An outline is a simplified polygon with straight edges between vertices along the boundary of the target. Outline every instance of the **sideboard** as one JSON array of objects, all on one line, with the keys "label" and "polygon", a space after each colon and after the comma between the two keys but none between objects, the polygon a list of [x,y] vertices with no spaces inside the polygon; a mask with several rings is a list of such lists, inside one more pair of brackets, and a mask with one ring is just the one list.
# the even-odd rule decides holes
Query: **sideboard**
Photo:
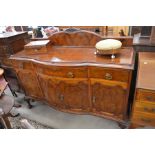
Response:
[{"label": "sideboard", "polygon": [[[127,111],[129,106],[128,104],[129,94],[132,72],[134,68],[134,54],[133,49],[126,39],[120,52],[114,60],[109,56],[102,56],[94,54],[96,51],[95,46],[96,42],[103,39],[102,37],[92,32],[83,31],[71,32],[73,33],[63,32],[54,33],[49,39],[50,41],[50,45],[46,51],[42,51],[32,48],[32,50],[23,50],[11,56],[10,60],[26,95],[31,98],[42,101],[52,107],[60,111],[82,114],[91,114],[114,120],[123,125],[128,118]],[[35,44],[39,44],[39,40]]]},{"label": "sideboard", "polygon": [[4,73],[4,75],[6,79],[9,83],[10,88],[13,94],[16,95],[15,93],[16,91],[20,91],[21,89],[15,73],[8,58],[12,55],[24,49],[24,45],[28,42],[28,33],[26,32],[8,32],[0,34],[0,63],[1,67],[5,70]]}]

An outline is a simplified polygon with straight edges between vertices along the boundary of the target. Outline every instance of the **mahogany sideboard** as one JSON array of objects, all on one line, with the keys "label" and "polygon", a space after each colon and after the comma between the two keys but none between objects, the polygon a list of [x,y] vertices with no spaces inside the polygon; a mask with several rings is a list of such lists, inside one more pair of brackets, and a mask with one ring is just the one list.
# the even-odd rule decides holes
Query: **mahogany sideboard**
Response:
[{"label": "mahogany sideboard", "polygon": [[131,123],[130,128],[134,128],[146,126],[155,126],[155,53],[151,52],[140,52],[139,54],[138,69],[137,84],[136,86],[135,99],[132,112],[131,119]]},{"label": "mahogany sideboard", "polygon": [[0,63],[1,67],[5,70],[4,75],[6,79],[9,83],[10,88],[15,96],[15,91],[19,91],[20,90],[20,86],[15,73],[12,68],[11,64],[8,58],[10,57],[10,55],[14,54],[24,49],[24,45],[28,42],[28,33],[26,32],[8,32],[0,34]]},{"label": "mahogany sideboard", "polygon": [[[134,53],[131,46],[132,41],[124,40],[123,46],[119,54],[113,59],[109,56],[101,56],[96,54],[95,44],[100,40],[105,39],[93,32],[81,31],[69,33],[67,32],[60,32],[53,34],[50,38],[50,45],[46,48],[48,49],[43,51],[34,48],[28,50],[26,49],[19,52],[10,57],[11,62],[13,67],[24,90],[26,95],[34,99],[43,101],[56,109],[67,112],[82,114],[91,114],[114,120],[122,124],[126,121],[128,117],[127,113],[128,105],[128,101],[132,71],[134,67]],[[38,40],[35,44],[39,44]]]}]

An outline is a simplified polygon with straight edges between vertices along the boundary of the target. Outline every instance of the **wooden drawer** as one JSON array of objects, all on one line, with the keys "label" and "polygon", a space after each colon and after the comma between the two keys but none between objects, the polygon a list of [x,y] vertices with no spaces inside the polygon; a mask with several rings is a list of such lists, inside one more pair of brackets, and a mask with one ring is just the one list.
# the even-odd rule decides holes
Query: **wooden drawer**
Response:
[{"label": "wooden drawer", "polygon": [[144,90],[142,89],[138,89],[136,95],[136,99],[142,101],[150,102],[154,102],[155,104],[155,91]]},{"label": "wooden drawer", "polygon": [[20,69],[33,70],[34,68],[33,69],[33,64],[29,61],[17,60],[13,60],[12,58],[11,62],[14,69]]},{"label": "wooden drawer", "polygon": [[155,114],[144,113],[140,112],[135,112],[132,117],[132,122],[137,124],[149,126],[155,126]]},{"label": "wooden drawer", "polygon": [[89,77],[94,78],[98,78],[107,80],[111,80],[124,82],[128,82],[129,78],[129,72],[127,70],[117,69],[104,68],[100,67],[90,67],[89,70]]},{"label": "wooden drawer", "polygon": [[37,69],[37,72],[42,74],[51,76],[56,77],[72,78],[87,78],[88,76],[88,71],[87,67],[70,67],[66,66],[68,67],[60,66],[41,66],[36,65]]},{"label": "wooden drawer", "polygon": [[139,102],[141,101],[135,103],[134,111],[145,112],[152,114],[155,114],[155,104],[148,102]]}]

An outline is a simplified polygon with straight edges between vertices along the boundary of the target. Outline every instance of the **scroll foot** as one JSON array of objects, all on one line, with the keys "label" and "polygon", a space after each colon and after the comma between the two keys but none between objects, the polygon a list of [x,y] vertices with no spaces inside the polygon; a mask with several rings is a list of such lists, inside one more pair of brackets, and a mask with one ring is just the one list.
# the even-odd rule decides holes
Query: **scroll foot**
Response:
[{"label": "scroll foot", "polygon": [[127,124],[125,123],[118,122],[118,126],[122,129],[126,129],[127,128]]},{"label": "scroll foot", "polygon": [[30,103],[31,99],[27,97],[24,97],[24,99],[27,103],[28,104],[28,108],[30,109],[34,106]]}]

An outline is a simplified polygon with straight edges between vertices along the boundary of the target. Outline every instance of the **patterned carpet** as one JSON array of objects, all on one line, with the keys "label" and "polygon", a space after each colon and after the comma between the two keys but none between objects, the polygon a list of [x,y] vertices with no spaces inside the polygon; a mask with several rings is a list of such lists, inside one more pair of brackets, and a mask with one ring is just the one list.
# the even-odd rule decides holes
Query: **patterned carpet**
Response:
[{"label": "patterned carpet", "polygon": [[[22,127],[20,121],[20,120],[25,119],[20,116],[17,117],[10,117],[9,119],[11,123],[12,128],[15,129],[22,129]],[[34,129],[52,129],[39,123],[34,121],[30,120],[27,119],[30,124],[34,127],[36,128]]]}]

